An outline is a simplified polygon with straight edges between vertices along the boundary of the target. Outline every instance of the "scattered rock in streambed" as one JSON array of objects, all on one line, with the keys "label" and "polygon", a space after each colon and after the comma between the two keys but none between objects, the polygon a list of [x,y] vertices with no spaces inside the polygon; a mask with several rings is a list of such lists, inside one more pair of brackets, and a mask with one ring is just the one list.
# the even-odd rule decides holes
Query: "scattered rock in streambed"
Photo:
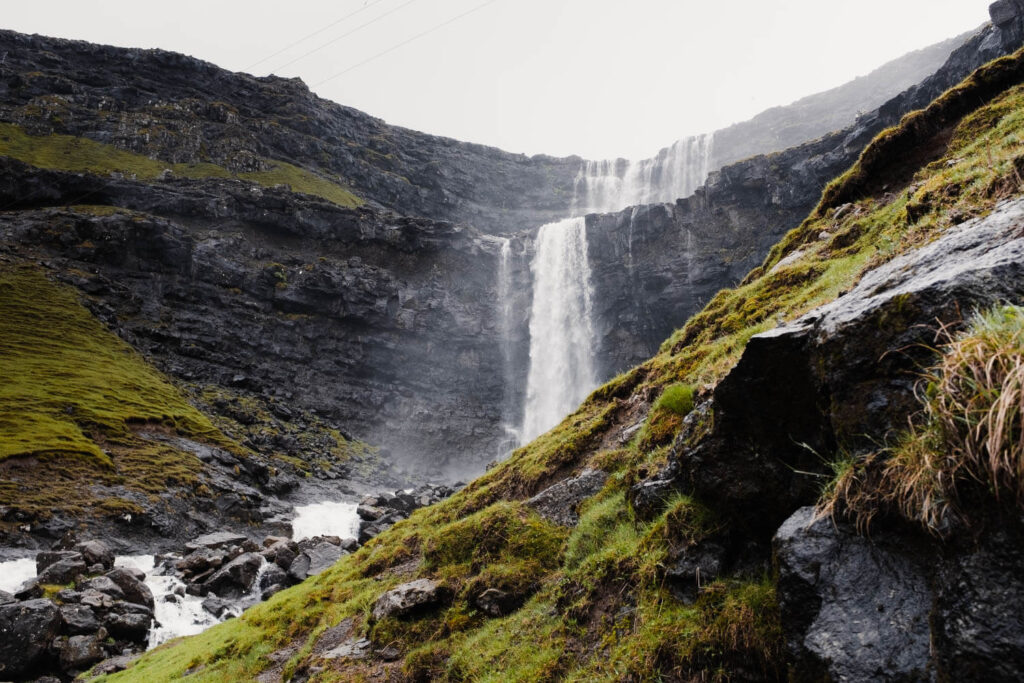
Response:
[{"label": "scattered rock in streambed", "polygon": [[382,493],[363,497],[357,509],[357,513],[361,520],[357,539],[359,544],[365,543],[396,522],[406,518],[416,509],[434,504],[450,496],[464,484],[459,483],[452,486],[425,484],[411,490],[398,490],[391,493]]},{"label": "scattered rock in streambed", "polygon": [[[141,572],[113,567],[113,553],[101,541],[89,541],[77,545],[73,551],[45,551],[38,554],[36,560],[38,575],[28,581],[13,595],[6,593],[0,596],[0,678],[17,680],[55,676],[63,680],[75,676],[105,658],[143,651],[154,619],[154,598]],[[47,598],[54,585],[66,587]]]}]

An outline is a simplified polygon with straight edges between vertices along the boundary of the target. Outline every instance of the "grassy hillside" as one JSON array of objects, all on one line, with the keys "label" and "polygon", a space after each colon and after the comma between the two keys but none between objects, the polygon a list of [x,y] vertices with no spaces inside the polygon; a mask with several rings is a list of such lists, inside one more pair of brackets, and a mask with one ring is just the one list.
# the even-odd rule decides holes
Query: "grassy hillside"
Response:
[{"label": "grassy hillside", "polygon": [[53,134],[39,136],[31,135],[15,124],[0,122],[0,153],[41,168],[106,175],[113,172],[118,172],[144,180],[154,180],[167,168],[180,177],[197,179],[208,178],[236,178],[253,182],[265,187],[281,184],[288,184],[293,191],[317,196],[344,207],[360,206],[363,202],[348,189],[340,184],[283,161],[268,159],[269,170],[255,172],[233,173],[223,167],[210,163],[186,164],[171,164],[81,137]]},{"label": "grassy hillside", "polygon": [[0,260],[0,505],[24,511],[35,517],[46,517],[52,509],[70,510],[92,508],[115,513],[134,506],[109,494],[94,493],[100,485],[119,485],[141,493],[162,491],[171,483],[193,483],[201,465],[195,457],[138,437],[138,429],[169,430],[215,443],[227,444],[225,437],[158,372],[128,346],[107,330],[79,302],[73,289],[51,282],[38,267]]},{"label": "grassy hillside", "polygon": [[[654,520],[639,519],[626,501],[627,488],[664,464],[669,445],[682,428],[696,440],[706,426],[697,410],[683,423],[682,415],[732,368],[750,337],[830,301],[855,284],[862,273],[1021,192],[1024,149],[1024,51],[986,67],[952,96],[965,105],[954,115],[948,99],[923,114],[913,114],[867,149],[856,168],[830,189],[821,207],[787,237],[738,288],[722,292],[665,343],[654,358],[595,391],[576,413],[445,502],[417,512],[324,573],[199,636],[164,645],[112,680],[167,680],[186,675],[199,681],[251,680],[264,670],[287,677],[300,670],[318,681],[398,680],[529,681],[709,680],[786,678],[772,577],[759,568],[704,584],[693,602],[678,599],[665,585],[665,562],[675,551],[723,530],[724,514],[681,494]],[[586,466],[610,474],[603,491],[584,504],[580,523],[574,530],[552,526],[522,503],[526,498]],[[441,580],[451,598],[442,606],[403,620],[390,618],[374,623],[369,612],[375,600],[393,586],[420,576]],[[371,640],[375,648],[397,647],[399,659],[323,659],[319,637],[339,625]],[[486,587],[521,595],[524,605],[505,617],[487,617],[474,603]],[[644,427],[624,447],[617,439],[621,429],[644,419]],[[885,184],[869,183],[868,167],[889,169]],[[894,138],[907,143],[887,148]]]}]

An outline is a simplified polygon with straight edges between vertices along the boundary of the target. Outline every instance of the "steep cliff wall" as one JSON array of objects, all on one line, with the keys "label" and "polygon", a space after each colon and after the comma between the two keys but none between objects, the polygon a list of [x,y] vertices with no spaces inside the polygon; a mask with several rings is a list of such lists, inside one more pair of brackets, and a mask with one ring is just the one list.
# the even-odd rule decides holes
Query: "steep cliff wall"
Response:
[{"label": "steep cliff wall", "polygon": [[55,269],[84,292],[101,318],[170,374],[194,386],[232,386],[261,396],[272,396],[325,417],[342,429],[384,447],[390,460],[417,463],[431,473],[458,477],[463,469],[478,470],[501,451],[504,392],[499,327],[494,303],[499,242],[453,224],[401,217],[369,208],[343,209],[328,202],[282,190],[263,190],[231,180],[173,180],[152,184],[35,170],[14,161],[0,162],[0,203],[17,207],[21,196],[53,208],[77,203],[86,196],[93,206],[28,210],[8,213],[0,224],[2,240],[14,253],[50,259]]}]

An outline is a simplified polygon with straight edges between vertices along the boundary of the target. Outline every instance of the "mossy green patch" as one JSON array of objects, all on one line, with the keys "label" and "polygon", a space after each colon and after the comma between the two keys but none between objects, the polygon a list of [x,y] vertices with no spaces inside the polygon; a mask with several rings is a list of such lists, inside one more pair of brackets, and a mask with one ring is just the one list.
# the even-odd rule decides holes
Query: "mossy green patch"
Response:
[{"label": "mossy green patch", "polygon": [[78,452],[109,464],[109,458],[89,432],[99,432],[105,440],[118,441],[130,437],[132,423],[157,423],[172,426],[193,435],[214,434],[214,427],[184,397],[140,356],[103,327],[77,300],[71,289],[51,283],[41,272],[30,266],[4,265],[0,273],[0,459],[50,452]]},{"label": "mossy green patch", "polygon": [[[0,265],[0,503],[44,519],[57,510],[71,514],[115,515],[140,512],[147,495],[163,493],[173,486],[191,492],[202,466],[197,457],[142,434],[178,433],[238,451],[180,392],[138,354],[101,325],[78,301],[73,289],[51,282],[40,269],[30,265],[6,262]],[[117,487],[132,499],[116,497],[109,488],[103,493],[98,487]]]},{"label": "mossy green patch", "polygon": [[116,172],[146,180],[153,180],[169,168],[175,175],[186,178],[240,178],[268,188],[282,183],[289,185],[293,191],[317,196],[344,207],[360,206],[363,202],[342,184],[281,160],[267,160],[269,170],[237,173],[212,163],[168,163],[86,138],[55,134],[37,136],[28,134],[22,127],[9,123],[0,123],[0,153],[40,168],[105,175]]}]

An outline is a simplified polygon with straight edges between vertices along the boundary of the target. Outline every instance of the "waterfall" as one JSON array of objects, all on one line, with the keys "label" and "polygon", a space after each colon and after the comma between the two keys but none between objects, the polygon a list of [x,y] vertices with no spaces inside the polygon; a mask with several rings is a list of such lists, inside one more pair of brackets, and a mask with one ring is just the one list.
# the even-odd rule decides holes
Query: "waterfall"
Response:
[{"label": "waterfall", "polygon": [[681,139],[651,158],[637,161],[615,160],[585,161],[581,167],[574,184],[573,215],[595,212],[614,212],[634,205],[668,202],[690,195],[705,182],[710,169],[714,135],[708,134]]},{"label": "waterfall", "polygon": [[576,407],[597,384],[593,363],[593,337],[590,277],[584,217],[575,217],[544,225],[539,229],[531,268],[533,276],[533,299],[529,325],[530,337],[530,364],[527,382],[525,411],[521,434],[523,442],[527,442],[551,428]]},{"label": "waterfall", "polygon": [[[576,407],[598,383],[594,366],[591,291],[584,214],[618,211],[630,206],[668,202],[690,195],[705,182],[710,169],[713,141],[713,135],[702,135],[679,140],[650,159],[631,161],[620,159],[583,162],[575,179],[570,218],[541,226],[537,235],[531,269],[533,280],[533,299],[530,317],[529,368],[519,443],[526,443],[555,425]],[[502,324],[510,327],[502,330],[505,339],[509,338],[511,326],[508,289],[510,248],[507,241],[502,245],[498,292],[503,312]],[[626,267],[632,277],[636,266],[633,255],[633,223],[638,213],[634,210],[630,220]],[[511,344],[505,356],[507,378],[512,376]]]},{"label": "waterfall", "polygon": [[505,450],[510,450],[519,444],[518,411],[514,399],[517,382],[513,335],[514,331],[514,286],[512,280],[512,256],[511,239],[501,238],[501,245],[496,289],[499,307],[499,330],[503,367],[503,384],[505,391],[503,405],[504,421],[503,426],[507,439]]}]

